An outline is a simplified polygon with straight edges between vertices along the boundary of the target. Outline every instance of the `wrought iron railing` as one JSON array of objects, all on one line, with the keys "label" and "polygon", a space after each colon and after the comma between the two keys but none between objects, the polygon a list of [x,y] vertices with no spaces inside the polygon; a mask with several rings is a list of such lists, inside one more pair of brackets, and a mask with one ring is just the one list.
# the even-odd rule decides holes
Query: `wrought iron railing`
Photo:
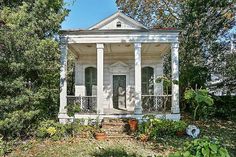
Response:
[{"label": "wrought iron railing", "polygon": [[171,95],[142,95],[142,105],[143,111],[144,113],[151,112],[166,112],[170,111],[171,105]]},{"label": "wrought iron railing", "polygon": [[81,110],[80,113],[96,113],[97,105],[97,97],[95,96],[67,96],[67,105],[75,104],[80,106]]}]

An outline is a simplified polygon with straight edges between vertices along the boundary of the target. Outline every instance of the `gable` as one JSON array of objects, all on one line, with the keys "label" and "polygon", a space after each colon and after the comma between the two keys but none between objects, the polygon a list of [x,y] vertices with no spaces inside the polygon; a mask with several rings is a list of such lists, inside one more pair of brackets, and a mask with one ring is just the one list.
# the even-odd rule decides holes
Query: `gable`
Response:
[{"label": "gable", "polygon": [[120,30],[124,29],[127,30],[131,30],[148,29],[145,26],[129,17],[119,11],[118,12],[105,19],[93,26],[88,29],[91,30],[95,30],[93,29],[100,30]]}]

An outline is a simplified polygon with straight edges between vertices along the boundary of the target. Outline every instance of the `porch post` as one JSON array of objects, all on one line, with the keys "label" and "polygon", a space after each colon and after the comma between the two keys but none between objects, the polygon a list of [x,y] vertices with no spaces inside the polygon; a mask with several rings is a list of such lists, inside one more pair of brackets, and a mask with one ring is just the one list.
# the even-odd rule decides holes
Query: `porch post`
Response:
[{"label": "porch post", "polygon": [[59,122],[62,123],[66,123],[67,111],[66,107],[67,103],[67,82],[66,78],[67,70],[67,55],[68,51],[67,42],[67,38],[65,37],[61,37],[60,40],[60,50],[61,54],[60,59],[60,104],[59,113],[58,118],[59,116]]},{"label": "porch post", "polygon": [[142,114],[141,93],[141,43],[136,43],[134,44],[135,58],[135,103],[134,114]]},{"label": "porch post", "polygon": [[179,55],[178,53],[179,43],[177,42],[171,44],[171,58],[172,62],[171,66],[172,70],[172,100],[171,113],[178,114],[180,113],[179,102]]},{"label": "porch post", "polygon": [[104,44],[97,44],[97,113],[99,114],[103,114],[103,70],[104,54]]}]

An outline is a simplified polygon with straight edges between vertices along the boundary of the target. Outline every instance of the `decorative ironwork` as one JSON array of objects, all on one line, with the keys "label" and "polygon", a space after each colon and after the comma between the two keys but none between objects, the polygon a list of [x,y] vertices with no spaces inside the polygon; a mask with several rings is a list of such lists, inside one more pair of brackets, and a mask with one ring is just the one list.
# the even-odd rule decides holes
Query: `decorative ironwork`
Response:
[{"label": "decorative ironwork", "polygon": [[163,112],[170,111],[171,105],[171,95],[142,95],[142,104],[143,112]]},{"label": "decorative ironwork", "polygon": [[81,109],[81,112],[79,113],[96,113],[97,103],[97,97],[95,96],[67,96],[67,103],[68,105],[73,104],[79,105]]}]

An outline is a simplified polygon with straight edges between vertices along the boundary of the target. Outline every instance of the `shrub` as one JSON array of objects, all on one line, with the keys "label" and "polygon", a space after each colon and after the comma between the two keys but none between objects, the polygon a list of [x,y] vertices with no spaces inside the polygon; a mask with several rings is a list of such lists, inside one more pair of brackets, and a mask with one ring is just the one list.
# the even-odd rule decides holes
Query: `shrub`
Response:
[{"label": "shrub", "polygon": [[4,154],[4,141],[1,139],[3,138],[0,134],[0,156],[3,156]]},{"label": "shrub", "polygon": [[79,113],[81,110],[80,104],[74,103],[70,104],[69,104],[65,107],[67,108],[67,112],[68,116],[74,116],[75,113]]},{"label": "shrub", "polygon": [[40,138],[50,138],[54,140],[59,140],[68,135],[69,135],[68,130],[69,127],[66,125],[61,124],[52,120],[45,120],[47,121],[42,121],[39,125],[38,130],[37,128],[36,136]]},{"label": "shrub", "polygon": [[69,128],[68,131],[70,129],[71,134],[74,136],[88,137],[92,137],[93,133],[95,130],[96,129],[95,126],[91,125],[83,125],[81,124],[81,120],[76,120],[67,127]]},{"label": "shrub", "polygon": [[185,131],[185,130],[187,127],[187,123],[183,121],[175,121],[173,122],[174,128],[174,130],[177,131]]},{"label": "shrub", "polygon": [[229,119],[236,119],[236,96],[232,96],[228,95],[226,96],[215,96],[213,97],[215,104],[215,112],[214,116],[218,118]]},{"label": "shrub", "polygon": [[201,139],[196,139],[190,142],[187,142],[184,144],[184,148],[179,151],[175,152],[174,154],[170,154],[169,157],[197,157],[195,156],[202,157],[229,157],[229,154],[226,148],[222,146],[218,140],[210,140],[210,139],[206,137]]},{"label": "shrub", "polygon": [[191,104],[191,106],[193,109],[193,117],[195,121],[197,117],[202,117],[213,114],[212,113],[212,109],[214,102],[214,101],[206,89],[197,89],[195,90],[191,88],[189,89],[187,89],[184,94],[184,99],[188,101],[187,102]]},{"label": "shrub", "polygon": [[15,143],[15,141],[13,140],[6,142],[8,141],[4,141],[4,139],[2,135],[0,133],[0,156],[4,156],[12,151],[13,147]]},{"label": "shrub", "polygon": [[184,131],[187,126],[187,124],[183,121],[176,121],[161,119],[159,119],[149,115],[150,116],[145,116],[143,117],[143,121],[139,124],[138,129],[138,137],[142,134],[148,135],[149,139],[155,140],[159,137],[167,136],[171,136],[175,135],[177,131]]}]

